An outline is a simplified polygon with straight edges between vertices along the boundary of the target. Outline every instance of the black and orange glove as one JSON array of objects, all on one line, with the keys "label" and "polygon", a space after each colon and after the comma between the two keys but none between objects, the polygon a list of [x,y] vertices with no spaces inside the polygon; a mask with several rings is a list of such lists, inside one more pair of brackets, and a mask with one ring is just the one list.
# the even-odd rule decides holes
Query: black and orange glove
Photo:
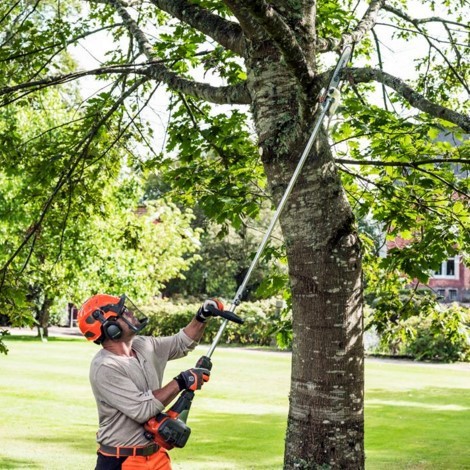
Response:
[{"label": "black and orange glove", "polygon": [[210,316],[217,316],[216,312],[210,310],[215,309],[222,311],[224,310],[224,305],[220,300],[216,299],[207,299],[199,309],[196,315],[196,320],[204,324]]},{"label": "black and orange glove", "polygon": [[210,370],[203,368],[193,368],[182,372],[174,378],[178,384],[180,390],[189,390],[193,391],[201,389],[203,383],[209,381],[210,375]]}]

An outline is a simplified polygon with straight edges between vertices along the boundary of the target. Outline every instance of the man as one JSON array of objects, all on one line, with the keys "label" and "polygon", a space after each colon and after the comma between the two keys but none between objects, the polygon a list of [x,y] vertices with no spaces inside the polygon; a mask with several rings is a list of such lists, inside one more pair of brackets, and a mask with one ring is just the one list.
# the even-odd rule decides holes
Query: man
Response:
[{"label": "man", "polygon": [[136,308],[124,295],[120,297],[103,294],[97,294],[86,301],[78,312],[78,326],[88,340],[102,345],[102,349],[95,355],[90,368],[90,381],[97,405],[99,417],[99,428],[96,439],[99,444],[96,470],[128,470],[132,469],[165,470],[172,469],[167,451],[145,436],[144,424],[160,412],[183,390],[199,390],[209,378],[210,373],[208,369],[196,368],[184,371],[164,386],[162,380],[167,361],[185,356],[201,339],[208,317],[215,315],[207,310],[212,306],[223,311],[223,306],[219,301],[211,299],[205,301],[192,321],[174,336],[157,338],[137,335],[147,324],[147,318],[137,319],[134,315]]}]

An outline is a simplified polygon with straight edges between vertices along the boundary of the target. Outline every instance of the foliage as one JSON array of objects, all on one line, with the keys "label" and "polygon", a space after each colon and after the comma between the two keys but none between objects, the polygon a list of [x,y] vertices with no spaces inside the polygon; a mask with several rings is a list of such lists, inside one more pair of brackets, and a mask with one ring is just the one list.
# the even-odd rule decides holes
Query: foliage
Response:
[{"label": "foliage", "polygon": [[[386,236],[385,241],[391,244],[386,257],[375,261],[372,270],[378,268],[388,272],[398,271],[427,284],[430,273],[438,268],[442,261],[457,254],[466,252],[470,242],[469,218],[466,196],[470,191],[469,180],[463,167],[452,163],[452,159],[458,160],[461,155],[469,152],[468,141],[448,141],[453,134],[443,126],[434,126],[427,122],[421,123],[398,117],[393,113],[368,105],[364,106],[353,96],[345,100],[345,114],[350,117],[337,127],[335,135],[338,140],[347,140],[345,150],[338,150],[338,155],[347,155],[361,163],[357,170],[347,165],[343,166],[343,181],[359,218],[367,218],[379,225]],[[431,161],[444,156],[450,160],[437,166]],[[360,137],[355,139],[351,134],[353,127]],[[380,133],[382,139],[376,140],[375,133]],[[380,165],[369,165],[375,161]]]},{"label": "foliage", "polygon": [[446,309],[436,310],[428,317],[421,315],[413,320],[412,325],[414,330],[414,334],[406,343],[404,349],[405,354],[408,354],[418,360],[440,361],[444,362],[467,361],[470,359],[470,313],[469,309],[460,308],[455,304]]},{"label": "foliage", "polygon": [[[440,305],[430,306],[426,309],[420,310],[413,315],[406,319],[398,319],[388,324],[387,329],[379,334],[380,342],[375,352],[397,356],[404,356],[413,358],[420,361],[432,361],[445,362],[468,361],[470,357],[470,312],[468,308],[456,304],[444,308]],[[369,327],[374,326],[376,315],[372,314],[368,319]]]},{"label": "foliage", "polygon": [[[62,314],[67,302],[79,303],[95,291],[124,292],[138,300],[157,293],[169,279],[177,277],[197,259],[193,254],[199,247],[199,231],[191,228],[192,211],[179,209],[171,203],[146,201],[142,217],[136,212],[142,192],[138,174],[130,173],[123,149],[112,146],[113,135],[106,132],[79,152],[79,156],[69,154],[81,135],[82,122],[71,121],[68,126],[50,129],[59,114],[69,120],[72,114],[67,101],[74,95],[62,95],[55,90],[45,90],[33,109],[20,105],[0,109],[3,119],[0,131],[1,150],[0,189],[0,235],[5,242],[0,258],[3,267],[0,279],[2,312],[9,316],[11,326],[33,325],[38,322],[44,328]],[[68,170],[77,164],[81,172],[72,176]],[[96,105],[103,109],[104,103],[96,98]],[[56,195],[53,199],[48,194],[52,189]]]},{"label": "foliage", "polygon": [[[229,322],[221,338],[221,343],[228,344],[264,346],[272,346],[276,343],[277,323],[280,314],[274,299],[254,302],[242,302],[235,312],[245,321],[242,325]],[[149,324],[145,333],[157,336],[167,336],[175,333],[186,326],[194,316],[202,302],[188,303],[175,303],[166,299],[157,299],[142,310],[149,316]],[[204,341],[212,342],[220,326],[221,319],[210,319],[204,335]]]},{"label": "foliage", "polygon": [[[83,207],[90,202],[95,208],[101,205],[98,186],[103,184],[96,165],[105,165],[107,178],[118,178],[124,157],[129,168],[147,173],[157,171],[172,190],[172,197],[191,206],[195,203],[228,234],[230,223],[239,231],[250,218],[256,217],[266,197],[266,183],[248,116],[243,107],[221,112],[201,100],[175,90],[170,105],[171,116],[164,154],[156,154],[152,147],[153,125],[139,113],[156,88],[125,74],[115,76],[104,68],[127,63],[138,54],[136,41],[125,44],[126,24],[116,21],[111,5],[96,3],[86,7],[74,1],[57,4],[46,0],[35,6],[20,2],[2,11],[4,32],[0,58],[5,68],[1,85],[10,86],[55,73],[67,74],[76,66],[67,53],[68,47],[83,39],[107,31],[113,45],[102,63],[103,71],[96,76],[106,85],[86,102],[81,102],[75,86],[66,85],[67,99],[55,92],[33,96],[30,91],[7,94],[5,103],[23,108],[22,116],[10,106],[3,108],[4,128],[2,144],[6,154],[15,155],[18,174],[29,168],[35,181],[44,182],[41,186],[24,180],[23,188],[30,187],[29,198],[37,202],[33,206],[28,202],[15,218],[27,218],[32,227],[48,197],[37,199],[38,194],[50,194],[64,166],[75,168],[53,198],[62,197],[62,204],[54,203],[59,217],[48,216],[58,221],[53,232],[60,233],[67,222],[90,212]],[[385,277],[400,271],[425,283],[430,272],[446,257],[466,251],[468,246],[468,209],[463,196],[469,192],[468,178],[459,178],[452,161],[468,157],[469,145],[450,124],[419,112],[409,116],[410,106],[398,92],[383,93],[383,106],[369,102],[375,87],[368,84],[358,84],[345,90],[340,117],[332,129],[337,158],[348,157],[353,163],[340,165],[345,186],[359,218],[369,217],[386,232],[389,240],[400,237],[408,242],[405,248],[392,250],[378,265]],[[247,81],[246,66],[235,53],[219,45],[208,46],[205,35],[196,28],[173,19],[167,12],[135,5],[141,32],[158,37],[151,52],[169,70],[188,78],[198,70],[231,86]],[[387,11],[386,15],[396,41],[429,37],[430,54],[416,60],[415,90],[464,113],[469,103],[458,98],[465,89],[465,65],[461,60],[467,49],[457,28],[451,32],[444,23],[438,25],[450,39],[437,47],[425,24],[414,24],[404,17]],[[357,21],[357,8],[349,0],[319,3],[316,18],[319,38],[335,37]],[[24,280],[8,274],[3,290],[13,312],[25,311]],[[45,131],[39,136],[29,131],[30,145],[40,149],[41,158],[26,158],[27,152],[17,153],[15,149],[22,148],[21,127],[27,122]],[[373,42],[367,37],[355,50],[355,60],[374,65]],[[224,19],[232,13],[219,1],[196,3]],[[444,2],[444,10],[452,11],[456,21],[461,21],[461,2]],[[22,241],[18,231],[18,236],[5,236],[13,250]],[[461,142],[459,148],[440,138],[455,135]],[[13,195],[18,181],[11,179],[4,190]],[[47,117],[40,120],[28,112],[31,106]],[[64,274],[49,269],[53,285]],[[124,137],[129,142],[116,151],[112,147]],[[437,165],[425,161],[444,157],[447,162]],[[142,148],[147,148],[151,159],[139,157]],[[68,200],[77,207],[72,212],[65,209]],[[458,168],[463,176],[469,168],[465,163]],[[432,2],[430,8],[439,10],[439,2]],[[376,53],[380,54],[380,44],[375,43]],[[66,154],[79,156],[63,160]],[[77,196],[77,184],[84,192]],[[141,145],[137,153],[133,143]],[[80,106],[80,113],[70,112]],[[68,105],[55,105],[64,100]]]},{"label": "foliage", "polygon": [[[236,229],[240,229],[249,220],[257,217],[266,197],[264,191],[266,184],[260,163],[259,156],[246,123],[246,115],[238,110],[220,113],[213,112],[210,105],[198,102],[191,98],[184,98],[180,96],[171,104],[172,120],[168,128],[168,138],[165,155],[161,155],[162,161],[159,170],[163,172],[163,178],[173,190],[173,195],[181,202],[192,206],[197,202],[199,208],[210,218],[222,226],[226,235],[230,223]],[[174,151],[179,155],[177,160],[172,157]]]},{"label": "foliage", "polygon": [[[347,43],[354,44],[354,66],[347,71],[345,99],[332,133],[320,132],[314,152],[320,158],[306,169],[325,187],[307,186],[294,195],[296,205],[282,222],[288,242],[303,233],[314,273],[316,259],[333,259],[331,242],[355,237],[348,205],[343,201],[341,184],[332,168],[336,165],[343,175],[343,184],[357,215],[379,224],[390,240],[405,240],[385,258],[370,263],[392,280],[386,283],[397,293],[398,272],[424,283],[439,263],[454,253],[468,251],[469,237],[468,176],[468,142],[457,148],[436,138],[449,135],[465,140],[457,127],[468,132],[468,64],[464,59],[469,53],[464,0],[417,1],[427,18],[411,18],[412,1],[373,2],[345,0],[322,2],[221,2],[216,0],[131,2],[117,0],[98,2],[21,1],[0,6],[2,29],[0,36],[0,105],[34,107],[40,102],[42,88],[61,85],[86,74],[97,76],[103,87],[85,102],[72,98],[76,118],[69,115],[44,127],[44,137],[64,125],[67,133],[38,158],[18,158],[20,173],[32,163],[38,165],[40,186],[31,185],[30,199],[21,200],[29,223],[19,223],[2,270],[2,292],[10,309],[29,301],[25,294],[32,278],[32,293],[42,312],[49,308],[42,281],[47,278],[50,291],[78,270],[55,262],[80,239],[81,222],[116,195],[113,187],[127,171],[164,172],[164,178],[181,200],[193,207],[195,202],[228,233],[229,224],[239,229],[259,213],[266,190],[265,169],[274,196],[282,193],[285,178],[304,143],[317,103],[316,95],[327,79],[324,65]],[[315,454],[321,461],[308,464],[363,458],[361,416],[348,425],[347,436],[359,436],[353,450],[345,440],[323,445],[330,437],[330,420],[317,420],[315,437],[302,447],[290,431],[304,431],[314,418],[308,416],[301,422],[289,418],[289,429],[286,458],[304,460]],[[309,292],[317,297],[317,311],[311,312],[301,287],[295,292],[300,322],[331,313],[330,293],[344,288],[329,328],[312,331],[316,339],[325,332],[349,335],[353,308],[360,309],[351,296],[361,299],[357,282],[343,282],[350,273],[358,281],[361,267],[356,263],[354,271],[332,274],[330,292]],[[164,155],[156,153],[152,123],[140,114],[162,82],[171,90],[172,100]],[[71,73],[73,66],[64,51],[84,38],[92,38],[106,30],[112,43],[94,71]],[[389,28],[394,49],[421,50],[416,45],[422,38],[427,51],[415,58],[413,77],[402,83],[402,67],[382,63],[383,28]],[[108,248],[92,247],[116,268],[112,280],[116,288],[130,285],[121,269],[128,264],[147,288],[145,275],[128,255],[112,256]],[[308,379],[310,404],[315,404],[318,379],[313,376],[313,356],[306,350],[293,370],[294,383],[301,366]],[[12,127],[6,138],[11,169],[20,143]],[[292,280],[304,247],[297,241],[289,246]],[[419,309],[416,301],[394,305],[403,319]],[[393,318],[393,297],[379,291],[384,302],[383,318]],[[141,235],[132,222],[122,228],[133,244]],[[361,363],[355,350],[341,357],[360,372]],[[352,413],[351,394],[345,394],[338,417]],[[99,226],[116,246],[122,241],[108,224]],[[85,266],[91,279],[102,279],[99,266]],[[285,287],[282,270],[271,282],[271,287]],[[296,336],[299,347],[311,332],[307,327]],[[71,220],[78,232],[62,243],[61,234],[68,235]],[[373,82],[381,83],[382,103],[377,103]],[[323,359],[329,367],[340,357],[332,353]],[[228,113],[205,102],[232,105]],[[324,203],[331,217],[320,221]],[[301,399],[293,386],[293,407]],[[85,256],[87,243],[76,244]],[[55,249],[42,241],[55,239]],[[329,397],[337,392],[329,382]],[[330,220],[343,224],[336,231]],[[378,284],[371,273],[368,285]],[[119,212],[128,223],[122,203]],[[329,407],[319,407],[319,413],[328,413]],[[333,143],[335,162],[328,148]],[[319,444],[323,452],[310,451]],[[356,396],[362,396],[358,380]],[[451,20],[436,16],[450,14]]]}]

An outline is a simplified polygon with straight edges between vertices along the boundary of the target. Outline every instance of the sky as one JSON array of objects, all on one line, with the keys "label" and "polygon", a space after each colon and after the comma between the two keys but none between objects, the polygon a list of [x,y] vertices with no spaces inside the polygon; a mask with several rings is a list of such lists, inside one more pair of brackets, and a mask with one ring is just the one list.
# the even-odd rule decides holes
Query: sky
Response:
[{"label": "sky", "polygon": [[[377,25],[375,29],[381,45],[381,53],[385,71],[406,81],[410,80],[414,73],[414,61],[418,57],[428,53],[428,47],[426,41],[422,38],[413,39],[412,43],[401,40],[392,39],[392,35],[397,31],[387,26]],[[104,31],[88,39],[83,40],[73,49],[72,54],[78,62],[80,68],[85,69],[98,68],[105,57],[105,53],[112,47],[111,41]],[[163,86],[157,92],[143,116],[151,121],[154,128],[156,145],[163,148],[165,137],[165,131],[169,116],[168,107],[168,97]],[[446,13],[442,11],[433,12],[417,2],[413,1],[407,13],[413,17],[419,18],[437,15],[448,17]],[[98,82],[92,77],[86,77],[80,81],[83,98],[91,96],[103,87],[103,82]],[[379,105],[383,100],[381,90],[378,86],[372,101]],[[325,64],[333,66],[337,60],[337,54],[329,54],[325,59]],[[436,35],[442,32],[442,27],[437,24],[428,26],[429,30]],[[357,60],[351,66],[359,67],[365,65]],[[372,57],[372,66],[378,66],[377,57]],[[203,81],[202,73],[196,79]],[[378,23],[384,22],[384,14]],[[155,150],[160,151],[160,147]]]}]

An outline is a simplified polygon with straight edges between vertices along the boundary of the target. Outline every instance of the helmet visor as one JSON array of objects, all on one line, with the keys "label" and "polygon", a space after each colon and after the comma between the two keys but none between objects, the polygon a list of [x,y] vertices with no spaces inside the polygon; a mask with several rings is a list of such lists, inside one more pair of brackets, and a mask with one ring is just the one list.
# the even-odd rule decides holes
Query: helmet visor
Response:
[{"label": "helmet visor", "polygon": [[102,307],[102,311],[112,311],[128,325],[130,329],[136,333],[138,333],[144,329],[148,322],[148,319],[138,307],[124,294],[120,298],[118,304],[109,305]]}]

